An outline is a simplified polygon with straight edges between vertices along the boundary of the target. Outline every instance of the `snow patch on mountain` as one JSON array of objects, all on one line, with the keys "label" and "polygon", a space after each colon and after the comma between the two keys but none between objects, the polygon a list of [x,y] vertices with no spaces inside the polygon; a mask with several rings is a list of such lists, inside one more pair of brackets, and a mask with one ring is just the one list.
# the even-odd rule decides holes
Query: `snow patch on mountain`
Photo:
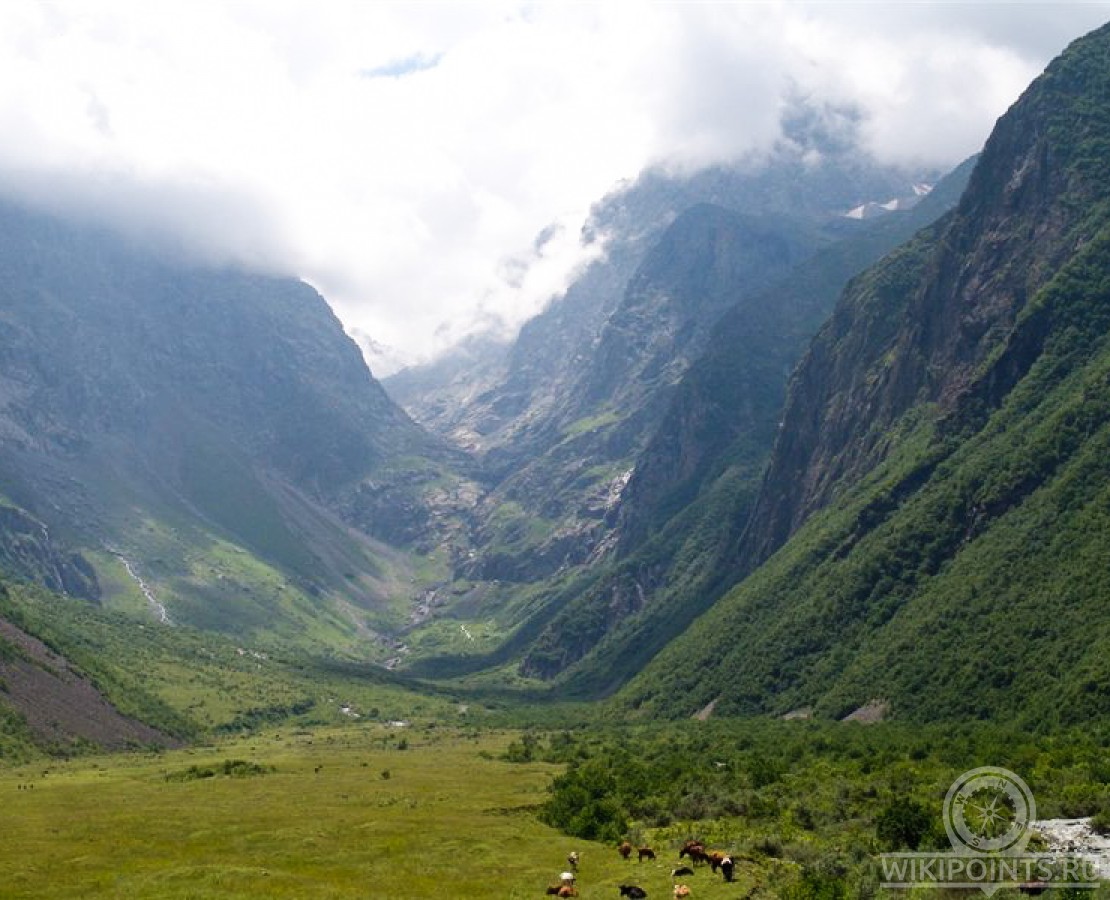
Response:
[{"label": "snow patch on mountain", "polygon": [[853,208],[842,215],[846,218],[860,220],[873,218],[889,212],[906,210],[910,209],[931,192],[933,185],[925,183],[916,183],[910,186],[909,194],[883,201],[869,201]]}]

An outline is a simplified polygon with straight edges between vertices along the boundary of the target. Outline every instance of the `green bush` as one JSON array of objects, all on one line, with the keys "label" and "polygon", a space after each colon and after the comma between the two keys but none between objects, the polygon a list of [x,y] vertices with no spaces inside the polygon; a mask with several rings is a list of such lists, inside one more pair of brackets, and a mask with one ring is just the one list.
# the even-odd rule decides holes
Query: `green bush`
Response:
[{"label": "green bush", "polygon": [[876,833],[879,841],[891,850],[911,849],[916,850],[932,827],[932,818],[929,812],[920,802],[900,796],[888,803],[876,819]]},{"label": "green bush", "polygon": [[172,782],[182,782],[211,778],[221,775],[229,777],[247,777],[268,774],[276,769],[240,759],[228,759],[216,767],[193,765],[184,770],[166,774],[165,780]]},{"label": "green bush", "polygon": [[617,780],[603,761],[593,760],[582,765],[573,767],[563,775],[555,779],[551,787],[551,797],[541,810],[541,819],[571,835],[585,839],[609,842],[620,840],[628,831],[628,820],[617,794],[618,790]]},{"label": "green bush", "polygon": [[780,896],[783,900],[844,900],[848,894],[843,879],[808,870],[803,875],[801,879],[783,890]]}]

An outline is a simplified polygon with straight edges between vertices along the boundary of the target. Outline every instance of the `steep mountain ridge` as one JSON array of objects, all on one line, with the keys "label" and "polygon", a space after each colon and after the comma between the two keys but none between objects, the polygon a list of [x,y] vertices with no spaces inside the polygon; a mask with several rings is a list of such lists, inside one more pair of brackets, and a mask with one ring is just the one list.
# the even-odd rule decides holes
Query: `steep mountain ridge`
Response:
[{"label": "steep mountain ridge", "polygon": [[503,528],[505,508],[512,503],[540,537],[500,552],[493,548],[506,545],[494,529],[478,526],[476,563],[471,569],[483,577],[525,581],[547,576],[563,566],[583,563],[606,545],[622,490],[637,457],[664,412],[672,390],[704,346],[717,319],[734,304],[740,291],[755,291],[781,278],[811,253],[818,240],[797,222],[747,216],[708,204],[699,204],[681,214],[664,232],[629,281],[621,301],[605,323],[591,351],[564,395],[553,400],[544,418],[529,425],[535,456],[520,460],[482,501],[477,513]]},{"label": "steep mountain ridge", "polygon": [[737,301],[715,325],[707,347],[678,384],[666,412],[637,461],[617,512],[617,562],[586,589],[576,586],[576,595],[544,630],[523,660],[525,672],[549,678],[573,666],[565,679],[565,688],[585,695],[612,690],[745,574],[736,560],[736,546],[758,492],[760,479],[779,427],[788,374],[850,277],[957,202],[971,168],[968,162],[941,181],[931,197],[914,212],[900,212],[815,253],[770,290],[738,291]]},{"label": "steep mountain ridge", "polygon": [[1102,100],[1110,89],[1110,25],[1074,43],[998,122],[956,211],[853,282],[793,377],[782,427],[740,554],[749,566],[767,560],[652,662],[620,696],[627,707],[686,715],[713,701],[721,714],[807,710],[838,717],[881,697],[896,715],[910,718],[1013,717],[1040,721],[1079,721],[1104,709],[1110,677],[1106,662],[1107,456],[1110,416],[1110,117]]},{"label": "steep mountain ridge", "polygon": [[[736,303],[716,324],[705,350],[682,381],[661,424],[638,461],[621,506],[619,528],[622,551],[627,552],[687,503],[736,457],[744,457],[747,451],[733,443],[748,444],[751,433],[770,427],[780,429],[786,376],[799,360],[801,350],[824,323],[844,286],[858,273],[957,204],[975,162],[973,157],[945,176],[913,211],[883,218],[869,228],[820,251],[800,266],[783,282],[752,304]],[[758,446],[771,446],[762,439]]]},{"label": "steep mountain ridge", "polygon": [[883,167],[821,131],[821,116],[806,117],[791,109],[791,119],[783,124],[788,136],[768,159],[750,160],[683,173],[652,167],[633,181],[619,186],[593,207],[581,237],[584,247],[596,249],[596,257],[577,275],[564,293],[552,298],[543,310],[526,322],[506,352],[480,353],[483,389],[474,395],[467,380],[458,380],[452,390],[436,380],[456,381],[457,371],[449,366],[436,376],[436,363],[388,376],[382,383],[419,422],[488,458],[495,473],[535,454],[532,432],[545,429],[553,405],[570,394],[584,367],[594,355],[602,329],[624,298],[629,283],[665,231],[686,211],[703,203],[753,217],[792,217],[796,222],[825,223],[856,204],[903,190],[910,176],[902,169]]}]

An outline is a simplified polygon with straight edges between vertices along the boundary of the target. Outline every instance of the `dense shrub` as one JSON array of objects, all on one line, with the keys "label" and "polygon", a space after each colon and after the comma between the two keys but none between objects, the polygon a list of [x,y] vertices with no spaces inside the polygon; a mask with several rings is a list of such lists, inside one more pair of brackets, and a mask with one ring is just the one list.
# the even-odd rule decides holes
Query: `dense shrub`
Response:
[{"label": "dense shrub", "polygon": [[917,849],[932,827],[933,818],[923,804],[907,797],[899,797],[888,803],[876,819],[876,833],[879,840],[890,850]]},{"label": "dense shrub", "polygon": [[274,768],[239,759],[226,760],[221,764],[214,766],[205,766],[193,765],[184,770],[165,774],[165,780],[172,782],[181,782],[211,778],[221,775],[229,777],[247,777],[268,774],[276,770]]},{"label": "dense shrub", "polygon": [[567,833],[585,839],[609,842],[619,840],[628,831],[628,823],[622,804],[619,799],[617,778],[603,761],[593,760],[582,765],[574,767],[555,780],[551,788],[551,797],[540,812],[542,820],[558,827]]}]

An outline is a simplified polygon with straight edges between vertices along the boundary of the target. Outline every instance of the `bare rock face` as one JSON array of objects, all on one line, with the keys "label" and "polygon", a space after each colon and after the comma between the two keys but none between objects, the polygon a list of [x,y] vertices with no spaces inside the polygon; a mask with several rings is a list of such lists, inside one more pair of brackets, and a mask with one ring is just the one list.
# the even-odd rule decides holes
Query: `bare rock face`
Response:
[{"label": "bare rock face", "polygon": [[1091,826],[1091,817],[1036,820],[1031,827],[1043,840],[1050,854],[1065,854],[1071,856],[1082,856],[1097,862],[1104,869],[1110,862],[1110,836],[1096,833]]},{"label": "bare rock face", "polygon": [[11,506],[0,506],[0,571],[11,577],[37,582],[54,591],[93,601],[100,597],[100,589],[94,569],[80,554],[69,552],[57,546],[46,526],[23,511]]}]

